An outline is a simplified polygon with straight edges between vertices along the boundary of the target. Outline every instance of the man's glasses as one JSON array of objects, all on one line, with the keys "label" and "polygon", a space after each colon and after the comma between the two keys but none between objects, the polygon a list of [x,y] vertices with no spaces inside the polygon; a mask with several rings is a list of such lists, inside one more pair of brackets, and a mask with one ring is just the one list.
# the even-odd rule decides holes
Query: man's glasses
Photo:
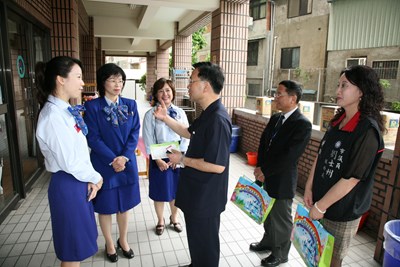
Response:
[{"label": "man's glasses", "polygon": [[189,84],[192,84],[196,82],[202,81],[204,80],[193,80],[189,79]]},{"label": "man's glasses", "polygon": [[288,94],[280,93],[275,93],[272,95],[276,98],[278,98],[284,96],[288,96]]},{"label": "man's glasses", "polygon": [[125,81],[123,80],[122,80],[109,79],[105,80],[111,83],[115,83],[113,84],[117,85],[119,84],[124,85]]}]

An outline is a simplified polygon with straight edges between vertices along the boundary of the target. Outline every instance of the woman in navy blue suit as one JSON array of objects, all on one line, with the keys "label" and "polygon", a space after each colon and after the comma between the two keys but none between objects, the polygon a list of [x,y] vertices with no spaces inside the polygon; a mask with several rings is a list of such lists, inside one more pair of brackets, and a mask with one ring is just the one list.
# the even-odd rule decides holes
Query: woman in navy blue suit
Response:
[{"label": "woman in navy blue suit", "polygon": [[87,137],[88,143],[91,150],[91,160],[94,167],[104,178],[104,184],[102,190],[98,192],[97,199],[93,202],[95,212],[99,213],[99,221],[102,232],[105,238],[105,254],[110,261],[115,262],[119,259],[111,234],[112,222],[111,214],[116,214],[119,232],[117,243],[118,249],[121,249],[125,258],[133,258],[134,254],[127,241],[129,210],[140,203],[140,197],[137,166],[135,152],[138,141],[140,126],[140,122],[136,101],[120,97],[126,78],[124,71],[117,64],[109,63],[100,67],[97,72],[97,85],[100,97],[85,103],[85,120],[89,129]]}]

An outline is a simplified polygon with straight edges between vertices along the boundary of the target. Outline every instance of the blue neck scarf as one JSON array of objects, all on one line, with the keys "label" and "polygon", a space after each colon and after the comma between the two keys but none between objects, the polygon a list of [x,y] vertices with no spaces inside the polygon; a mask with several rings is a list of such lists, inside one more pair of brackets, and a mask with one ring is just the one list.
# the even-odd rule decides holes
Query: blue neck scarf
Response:
[{"label": "blue neck scarf", "polygon": [[73,107],[69,106],[68,109],[68,111],[72,114],[77,124],[78,128],[80,128],[82,132],[85,136],[88,134],[88,128],[82,117],[81,113],[80,112],[85,110],[84,106],[80,105],[77,105]]},{"label": "blue neck scarf", "polygon": [[107,115],[108,117],[109,115],[113,126],[116,127],[118,127],[120,123],[121,124],[125,123],[127,120],[128,113],[128,109],[127,105],[116,105],[113,103],[110,104],[112,105],[104,107],[103,110]]}]

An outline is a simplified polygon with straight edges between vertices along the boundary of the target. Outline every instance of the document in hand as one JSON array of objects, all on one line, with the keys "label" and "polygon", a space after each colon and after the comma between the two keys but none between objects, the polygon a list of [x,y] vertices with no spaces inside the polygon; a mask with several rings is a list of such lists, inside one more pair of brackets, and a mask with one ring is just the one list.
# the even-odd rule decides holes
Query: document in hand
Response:
[{"label": "document in hand", "polygon": [[231,201],[243,211],[258,224],[262,224],[265,220],[270,212],[275,201],[275,199],[270,197],[266,191],[255,183],[245,176],[239,177],[239,179],[232,195]]},{"label": "document in hand", "polygon": [[169,142],[158,144],[154,144],[150,145],[150,149],[151,155],[153,160],[158,159],[168,158],[167,153],[168,150],[174,149],[180,151],[180,146],[178,141],[174,141],[176,142]]},{"label": "document in hand", "polygon": [[298,204],[294,221],[292,236],[292,242],[298,252],[308,267],[329,267],[330,265],[333,251],[334,237],[323,228],[319,221],[309,219],[309,212],[302,204]]}]

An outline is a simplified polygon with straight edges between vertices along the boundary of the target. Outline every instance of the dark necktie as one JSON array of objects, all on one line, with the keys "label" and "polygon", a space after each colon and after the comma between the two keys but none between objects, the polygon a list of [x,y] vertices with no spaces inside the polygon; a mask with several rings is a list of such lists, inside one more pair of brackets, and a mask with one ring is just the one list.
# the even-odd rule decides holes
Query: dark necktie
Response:
[{"label": "dark necktie", "polygon": [[277,121],[275,126],[274,129],[273,133],[273,137],[275,137],[275,136],[281,127],[283,123],[284,116],[285,115],[281,114]]},{"label": "dark necktie", "polygon": [[269,141],[268,148],[269,151],[269,147],[270,147],[273,140],[281,127],[283,123],[284,116],[281,112],[280,116],[277,121],[272,132],[272,135]]},{"label": "dark necktie", "polygon": [[121,124],[125,123],[127,121],[128,111],[128,107],[125,105],[117,105],[113,103],[110,104],[112,105],[104,107],[103,110],[107,115],[108,117],[109,115],[113,126],[116,127],[118,127],[120,123]]},{"label": "dark necktie", "polygon": [[79,129],[81,129],[82,133],[86,136],[88,133],[88,128],[82,117],[81,113],[80,112],[85,110],[84,106],[80,105],[77,105],[73,107],[69,106],[68,109],[68,111],[72,114],[76,122]]}]

